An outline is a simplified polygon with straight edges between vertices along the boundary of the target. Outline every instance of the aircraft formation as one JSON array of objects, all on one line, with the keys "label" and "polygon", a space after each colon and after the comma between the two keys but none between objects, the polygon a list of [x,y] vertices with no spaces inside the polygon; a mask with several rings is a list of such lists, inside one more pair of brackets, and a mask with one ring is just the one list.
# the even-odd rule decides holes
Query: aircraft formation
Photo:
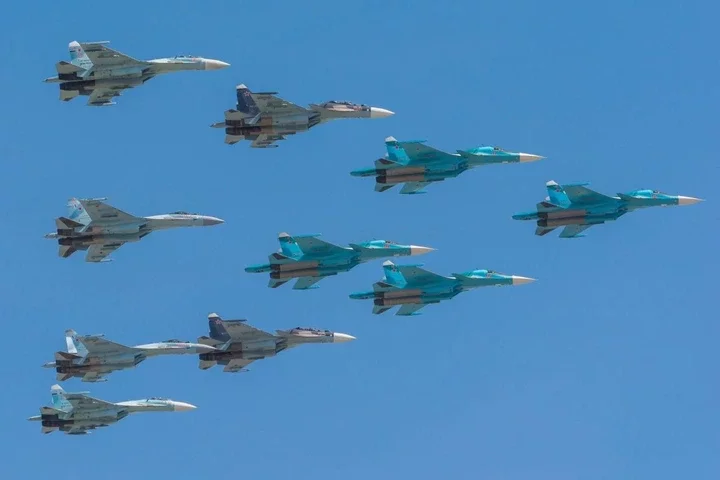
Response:
[{"label": "aircraft formation", "polygon": [[[293,290],[314,290],[322,279],[350,271],[359,264],[383,259],[383,278],[372,285],[372,290],[349,293],[349,299],[373,300],[372,314],[381,314],[397,306],[396,316],[415,316],[425,306],[453,299],[458,294],[481,287],[517,286],[534,282],[534,278],[477,268],[443,276],[422,268],[422,264],[396,264],[389,258],[424,255],[435,251],[432,247],[374,239],[340,246],[320,239],[320,234],[291,235],[283,232],[278,235],[280,250],[268,256],[268,262],[246,266],[246,273],[269,273],[269,288],[276,288],[294,279]],[[227,373],[246,372],[251,363],[307,343],[345,343],[356,339],[352,335],[307,327],[298,327],[269,333],[251,326],[244,320],[223,320],[214,312],[208,316],[208,333],[193,342],[175,339],[130,346],[106,340],[103,335],[80,335],[71,329],[65,330],[66,350],[56,352],[53,360],[42,366],[55,369],[59,383],[75,378],[88,383],[105,382],[114,371],[131,369],[151,357],[167,355],[197,355],[201,371],[219,365]],[[61,61],[56,64],[57,75],[44,81],[59,84],[60,100],[67,102],[80,95],[89,97],[87,106],[115,106],[114,98],[158,75],[188,70],[216,70],[231,66],[227,62],[195,56],[179,56],[141,61],[112,49],[105,42],[69,42],[70,62]],[[55,218],[56,231],[44,236],[58,241],[58,256],[66,258],[79,250],[86,251],[85,262],[109,262],[108,256],[128,242],[137,242],[155,230],[224,224],[219,217],[181,211],[144,217],[129,214],[104,202],[105,198],[88,199],[70,198],[66,217]],[[230,145],[246,140],[252,148],[276,148],[280,140],[336,119],[377,119],[395,115],[388,109],[343,101],[327,101],[302,107],[278,97],[276,92],[253,92],[242,83],[236,87],[236,108],[225,111],[225,119],[210,126],[225,129],[225,143]],[[354,177],[375,177],[375,192],[383,192],[401,184],[400,194],[424,194],[426,186],[454,178],[468,170],[487,165],[541,161],[542,155],[505,150],[491,145],[447,152],[428,146],[422,141],[399,141],[391,136],[385,139],[386,154],[370,167],[349,172]],[[588,227],[612,221],[634,210],[656,206],[693,205],[701,199],[642,189],[610,196],[588,189],[586,184],[559,184],[552,180],[546,183],[547,197],[536,205],[535,211],[515,214],[512,219],[536,221],[536,235],[542,236],[562,226],[561,238],[578,238]],[[115,423],[132,413],[195,410],[195,405],[158,397],[112,403],[89,396],[87,392],[68,393],[58,385],[51,386],[51,407],[40,407],[40,414],[28,419],[41,422],[43,434],[58,431],[78,436]]]}]

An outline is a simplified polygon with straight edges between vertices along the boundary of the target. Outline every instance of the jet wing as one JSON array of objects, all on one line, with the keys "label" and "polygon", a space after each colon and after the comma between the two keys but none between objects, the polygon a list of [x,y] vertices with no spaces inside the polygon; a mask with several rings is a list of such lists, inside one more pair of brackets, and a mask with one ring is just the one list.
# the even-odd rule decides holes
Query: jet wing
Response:
[{"label": "jet wing", "polygon": [[323,254],[327,255],[344,254],[353,251],[322,240],[316,237],[292,237],[304,254]]},{"label": "jet wing", "polygon": [[101,400],[79,393],[65,393],[64,396],[72,406],[74,410],[97,410],[108,409],[116,406],[112,403]]},{"label": "jet wing", "polygon": [[279,116],[302,115],[307,115],[309,110],[271,94],[255,93],[249,92],[258,107],[262,116]]},{"label": "jet wing", "polygon": [[244,322],[240,321],[223,321],[223,325],[225,329],[230,336],[232,342],[246,341],[263,340],[275,338],[274,335],[251,326]]},{"label": "jet wing", "polygon": [[134,351],[134,349],[117,343],[106,340],[104,338],[97,336],[78,336],[77,340],[84,345],[90,355],[110,355],[124,353],[129,353]]},{"label": "jet wing", "polygon": [[318,288],[313,286],[324,278],[320,276],[316,277],[305,276],[307,277],[300,277],[296,282],[293,287],[294,290],[302,290],[314,288]]},{"label": "jet wing", "polygon": [[252,142],[250,146],[253,148],[276,148],[279,146],[274,144],[277,141],[283,140],[286,138],[281,135],[268,135],[264,134],[253,137],[248,137],[247,136],[248,140],[252,138]]},{"label": "jet wing", "polygon": [[419,315],[417,311],[428,305],[426,304],[403,304],[400,308],[396,313],[396,315],[401,316],[410,316]]},{"label": "jet wing", "polygon": [[570,201],[570,202],[578,204],[612,203],[617,202],[617,199],[599,193],[583,186],[575,185],[562,186]]},{"label": "jet wing", "polygon": [[109,255],[121,247],[126,242],[111,242],[113,243],[96,244],[92,244],[88,249],[86,256],[86,262],[95,262],[93,263],[102,262]]},{"label": "jet wing", "polygon": [[408,286],[414,285],[445,284],[454,283],[454,280],[445,277],[416,266],[408,266],[396,265],[396,267],[399,272],[405,279]]},{"label": "jet wing", "polygon": [[427,193],[422,191],[420,191],[432,182],[406,182],[403,186],[399,193],[402,194],[416,194]]},{"label": "jet wing", "polygon": [[224,372],[235,373],[244,369],[254,361],[254,359],[237,358],[231,360],[225,367],[223,370]]},{"label": "jet wing", "polygon": [[441,162],[456,163],[460,160],[460,157],[434,148],[418,142],[398,142],[398,146],[403,148],[410,160],[409,165],[416,165],[430,163],[437,163]]},{"label": "jet wing", "polygon": [[579,234],[593,225],[591,224],[579,225],[575,224],[573,225],[569,225],[565,227],[562,231],[559,236],[561,238],[571,238],[575,237],[580,236]]},{"label": "jet wing", "polygon": [[106,88],[95,88],[90,95],[87,104],[90,106],[104,106],[113,105],[112,99],[116,96],[119,96],[124,88],[116,88],[112,89]]},{"label": "jet wing", "polygon": [[141,220],[141,219],[109,205],[99,200],[84,200],[80,199],[79,201],[89,216],[92,222],[99,223],[114,223],[131,222]]},{"label": "jet wing", "polygon": [[147,65],[148,62],[140,61],[115,50],[108,47],[100,43],[79,43],[93,64],[94,67],[133,66],[138,65]]}]

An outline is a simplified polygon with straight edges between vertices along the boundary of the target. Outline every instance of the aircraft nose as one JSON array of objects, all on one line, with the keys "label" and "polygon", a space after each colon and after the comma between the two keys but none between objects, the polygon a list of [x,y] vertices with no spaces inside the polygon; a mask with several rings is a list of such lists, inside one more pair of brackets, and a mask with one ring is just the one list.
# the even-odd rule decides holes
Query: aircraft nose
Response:
[{"label": "aircraft nose", "polygon": [[515,285],[519,285],[531,283],[537,280],[529,277],[517,276],[513,275],[511,278],[512,278],[512,284]]},{"label": "aircraft nose", "polygon": [[341,333],[334,333],[333,338],[333,343],[342,343],[351,341],[356,339],[356,337],[347,334]]},{"label": "aircraft nose", "polygon": [[222,224],[224,223],[224,220],[214,217],[204,217],[202,221],[202,225],[205,226],[210,226]]},{"label": "aircraft nose", "polygon": [[684,196],[678,196],[678,205],[690,205],[698,203],[705,200],[699,198]]},{"label": "aircraft nose", "polygon": [[540,160],[545,158],[545,157],[537,155],[524,153],[519,153],[520,162],[526,163],[524,162],[531,162]]},{"label": "aircraft nose", "polygon": [[413,256],[425,254],[436,250],[433,248],[428,247],[411,245],[410,248],[411,251],[410,255]]},{"label": "aircraft nose", "polygon": [[187,411],[196,409],[197,407],[193,405],[188,403],[182,402],[173,401],[172,404],[175,412],[176,411]]},{"label": "aircraft nose", "polygon": [[370,110],[370,118],[381,118],[388,117],[394,115],[394,112],[391,111],[386,109],[375,107],[371,107]]},{"label": "aircraft nose", "polygon": [[230,66],[230,64],[222,61],[210,59],[205,59],[204,64],[205,62],[205,70],[216,70],[225,68]]}]

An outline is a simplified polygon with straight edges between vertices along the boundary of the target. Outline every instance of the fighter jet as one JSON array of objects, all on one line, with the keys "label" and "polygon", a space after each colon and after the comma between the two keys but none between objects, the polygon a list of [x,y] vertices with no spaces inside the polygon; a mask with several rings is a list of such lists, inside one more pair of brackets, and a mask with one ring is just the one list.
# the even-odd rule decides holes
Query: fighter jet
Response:
[{"label": "fighter jet", "polygon": [[42,421],[42,433],[46,434],[58,430],[71,435],[79,435],[91,433],[90,430],[111,425],[121,420],[132,413],[143,412],[178,411],[194,410],[196,406],[190,404],[157,397],[147,399],[126,401],[115,403],[97,399],[86,395],[89,392],[67,393],[58,385],[53,385],[51,389],[52,407],[40,407],[41,415],[29,417],[28,421]]},{"label": "fighter jet", "polygon": [[536,211],[516,214],[512,218],[518,220],[537,220],[536,235],[542,236],[561,226],[565,226],[559,237],[564,238],[585,237],[581,233],[592,226],[615,220],[627,213],[641,208],[657,206],[688,205],[697,203],[703,200],[692,197],[671,195],[655,190],[644,189],[623,193],[617,193],[618,197],[607,196],[585,187],[588,183],[567,184],[561,185],[552,180],[546,183],[548,197],[536,205]]},{"label": "fighter jet", "polygon": [[298,327],[288,330],[276,330],[276,335],[255,328],[247,324],[245,319],[235,320],[222,320],[215,312],[208,316],[210,337],[204,336],[198,338],[198,343],[215,347],[213,351],[201,354],[199,368],[205,370],[210,368],[217,364],[226,366],[223,371],[232,373],[249,371],[246,367],[254,361],[274,356],[284,350],[306,343],[341,343],[355,340],[354,336],[329,331]]},{"label": "fighter jet", "polygon": [[381,281],[374,283],[372,291],[352,293],[349,297],[353,299],[374,299],[373,314],[381,314],[397,305],[402,305],[395,314],[402,316],[418,315],[417,311],[429,304],[437,303],[454,298],[458,294],[477,287],[519,285],[530,283],[536,279],[521,276],[507,275],[484,269],[467,271],[463,273],[455,273],[448,277],[442,276],[420,268],[423,265],[396,265],[388,260],[383,265],[385,276]]},{"label": "fighter jet", "polygon": [[73,377],[79,377],[84,382],[102,382],[107,381],[106,375],[118,370],[133,368],[149,357],[162,355],[195,354],[207,353],[216,350],[211,346],[188,342],[174,339],[156,343],[146,344],[129,347],[103,339],[104,335],[95,335],[79,336],[74,330],[70,329],[65,331],[67,352],[59,351],[55,353],[55,361],[44,364],[45,368],[54,368],[57,373],[57,381],[64,381]]},{"label": "fighter jet", "polygon": [[244,270],[249,273],[259,273],[270,272],[269,288],[277,288],[292,279],[298,278],[292,289],[301,290],[316,288],[315,284],[325,277],[348,271],[361,263],[376,259],[395,256],[420,255],[433,251],[433,248],[413,245],[402,245],[388,240],[373,240],[343,247],[326,242],[317,238],[319,234],[292,236],[284,232],[277,235],[281,249],[269,256],[269,263],[249,266]]},{"label": "fighter jet", "polygon": [[144,61],[135,59],[106,46],[110,42],[89,42],[81,43],[74,41],[68,45],[71,62],[60,61],[55,65],[58,75],[43,80],[47,83],[60,83],[60,100],[68,101],[80,95],[89,96],[87,106],[107,106],[114,105],[113,98],[121,95],[124,90],[141,85],[158,74],[189,70],[215,70],[229,67],[227,62],[186,55]]},{"label": "fighter jet", "polygon": [[277,148],[276,141],[284,140],[286,136],[306,131],[319,124],[342,118],[382,118],[390,116],[395,113],[386,109],[357,104],[346,101],[329,101],[318,104],[310,104],[308,108],[299,106],[275,96],[278,92],[251,92],[244,84],[236,86],[237,100],[236,109],[230,109],[225,112],[225,121],[212,124],[211,128],[224,128],[226,133],[225,143],[231,145],[243,140],[252,141],[251,148]]},{"label": "fighter jet", "polygon": [[499,147],[483,146],[465,150],[458,150],[454,153],[449,153],[424,145],[425,140],[399,142],[393,137],[387,137],[385,141],[387,152],[384,158],[376,160],[373,168],[368,168],[352,171],[351,175],[358,177],[376,177],[375,191],[383,192],[399,184],[405,183],[399,194],[418,194],[427,193],[422,189],[432,183],[455,177],[472,168],[493,164],[533,162],[545,158],[538,155],[505,151]]},{"label": "fighter jet", "polygon": [[86,262],[100,262],[111,261],[107,256],[127,242],[136,242],[155,230],[159,230],[179,227],[210,226],[225,223],[220,218],[179,211],[167,214],[144,217],[136,217],[104,203],[105,198],[91,199],[83,199],[71,198],[67,203],[69,217],[60,217],[56,219],[57,232],[46,234],[45,238],[57,239],[59,246],[59,257],[67,258],[78,250],[88,250]]}]

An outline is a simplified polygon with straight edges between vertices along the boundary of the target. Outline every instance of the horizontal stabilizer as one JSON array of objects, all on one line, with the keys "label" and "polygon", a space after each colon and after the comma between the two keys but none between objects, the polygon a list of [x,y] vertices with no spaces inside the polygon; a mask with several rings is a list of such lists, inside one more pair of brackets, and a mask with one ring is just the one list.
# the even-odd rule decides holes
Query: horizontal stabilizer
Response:
[{"label": "horizontal stabilizer", "polygon": [[387,311],[393,307],[386,306],[382,306],[374,305],[373,308],[372,313],[377,315],[380,314],[381,314]]},{"label": "horizontal stabilizer", "polygon": [[65,217],[60,217],[55,220],[57,230],[58,229],[72,229],[85,226],[83,224],[67,218]]},{"label": "horizontal stabilizer", "polygon": [[298,261],[281,253],[277,252],[275,252],[268,257],[271,264],[283,264],[290,263]]},{"label": "horizontal stabilizer", "polygon": [[73,99],[79,95],[81,93],[77,90],[60,90],[59,100],[64,101],[69,101]]},{"label": "horizontal stabilizer", "polygon": [[383,192],[392,188],[398,184],[386,184],[376,183],[375,186],[375,191],[378,192]]},{"label": "horizontal stabilizer", "polygon": [[212,361],[200,360],[199,363],[199,368],[202,370],[206,370],[216,365],[217,361]]},{"label": "horizontal stabilizer", "polygon": [[58,255],[63,258],[67,258],[71,256],[72,254],[76,252],[76,249],[72,246],[64,245],[60,245],[58,251]]},{"label": "horizontal stabilizer", "polygon": [[197,343],[201,344],[202,345],[212,346],[214,347],[218,345],[225,343],[223,342],[206,336],[202,336],[197,339]]},{"label": "horizontal stabilizer", "polygon": [[67,413],[61,410],[60,410],[50,407],[45,406],[40,408],[40,411],[42,415],[57,415],[65,413]]},{"label": "horizontal stabilizer", "polygon": [[60,351],[59,351],[55,353],[55,361],[71,360],[78,359],[82,358],[82,356]]},{"label": "horizontal stabilizer", "polygon": [[57,373],[56,376],[56,380],[59,381],[65,381],[71,378],[74,375],[67,373]]},{"label": "horizontal stabilizer", "polygon": [[272,277],[269,281],[268,286],[270,288],[277,288],[281,286],[286,283],[290,279],[272,279]]},{"label": "horizontal stabilizer", "polygon": [[59,74],[71,74],[80,72],[84,71],[84,69],[73,64],[65,61],[61,61],[56,64],[56,69]]}]

